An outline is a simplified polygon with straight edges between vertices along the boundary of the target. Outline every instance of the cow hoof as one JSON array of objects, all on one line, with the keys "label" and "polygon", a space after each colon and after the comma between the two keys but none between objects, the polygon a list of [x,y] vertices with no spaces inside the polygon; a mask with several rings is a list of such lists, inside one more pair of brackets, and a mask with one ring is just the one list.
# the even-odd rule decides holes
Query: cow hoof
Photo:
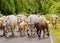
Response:
[{"label": "cow hoof", "polygon": [[11,35],[11,37],[14,37],[14,35]]},{"label": "cow hoof", "polygon": [[38,36],[40,40],[40,35],[38,35]]},{"label": "cow hoof", "polygon": [[49,37],[49,34],[46,35]]},{"label": "cow hoof", "polygon": [[30,34],[26,34],[29,36],[30,36]]},{"label": "cow hoof", "polygon": [[23,35],[20,35],[20,37],[23,37]]},{"label": "cow hoof", "polygon": [[19,36],[22,37],[22,35]]},{"label": "cow hoof", "polygon": [[7,38],[8,38],[8,36],[4,36]]},{"label": "cow hoof", "polygon": [[5,35],[1,35],[0,38],[4,36]]},{"label": "cow hoof", "polygon": [[35,33],[32,34],[35,35]]},{"label": "cow hoof", "polygon": [[37,38],[40,39],[40,37]]}]

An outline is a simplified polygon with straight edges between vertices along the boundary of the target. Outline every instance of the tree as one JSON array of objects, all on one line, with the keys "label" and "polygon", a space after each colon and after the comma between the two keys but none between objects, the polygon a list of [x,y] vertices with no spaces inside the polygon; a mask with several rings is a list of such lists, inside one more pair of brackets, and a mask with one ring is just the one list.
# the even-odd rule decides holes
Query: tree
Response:
[{"label": "tree", "polygon": [[14,1],[15,5],[15,11],[16,13],[20,13],[23,12],[23,5],[21,1],[22,0],[14,0],[15,2]]},{"label": "tree", "polygon": [[11,14],[15,13],[15,9],[14,0],[0,0],[1,4],[0,2],[1,5],[0,6],[1,8],[0,9],[3,14]]}]

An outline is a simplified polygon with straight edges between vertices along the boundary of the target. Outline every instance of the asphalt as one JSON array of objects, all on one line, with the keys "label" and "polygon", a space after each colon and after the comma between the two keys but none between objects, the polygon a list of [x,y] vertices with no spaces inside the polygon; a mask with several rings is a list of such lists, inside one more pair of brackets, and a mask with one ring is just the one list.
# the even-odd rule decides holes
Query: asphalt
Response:
[{"label": "asphalt", "polygon": [[[14,37],[4,38],[6,37],[0,37],[0,43],[51,43],[50,37],[45,37],[44,39],[41,35],[41,38],[39,40],[38,37],[39,36],[35,35],[32,37],[28,37],[27,35],[23,37],[20,37],[19,32],[13,32],[15,33]],[[3,33],[3,31],[0,31],[0,35],[4,34]],[[10,36],[12,34],[10,33],[7,35]],[[43,36],[43,31],[42,34]]]}]

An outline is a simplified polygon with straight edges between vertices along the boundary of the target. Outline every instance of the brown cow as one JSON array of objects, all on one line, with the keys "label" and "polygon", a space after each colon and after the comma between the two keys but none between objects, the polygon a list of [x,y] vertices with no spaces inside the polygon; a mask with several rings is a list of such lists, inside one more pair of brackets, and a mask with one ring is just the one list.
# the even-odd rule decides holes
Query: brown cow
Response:
[{"label": "brown cow", "polygon": [[49,27],[47,22],[46,21],[45,17],[43,16],[42,15],[39,19],[39,22],[35,24],[35,26],[37,30],[37,34],[40,39],[41,35],[41,33],[42,29],[44,33],[43,36],[44,38],[46,32],[48,37],[49,35]]},{"label": "brown cow", "polygon": [[26,28],[27,23],[26,18],[27,20],[28,14],[26,13],[23,15],[19,14],[18,16],[17,14],[17,24],[20,32],[20,36],[24,36],[25,26]]},{"label": "brown cow", "polygon": [[26,21],[22,21],[19,25],[18,28],[19,26],[20,36],[24,36],[25,35],[25,31],[27,26],[27,22]]},{"label": "brown cow", "polygon": [[0,18],[0,30],[3,30],[3,36],[5,36],[5,32],[4,28],[6,27],[3,26],[6,26],[2,23],[4,23],[4,20],[6,16],[4,16]]}]

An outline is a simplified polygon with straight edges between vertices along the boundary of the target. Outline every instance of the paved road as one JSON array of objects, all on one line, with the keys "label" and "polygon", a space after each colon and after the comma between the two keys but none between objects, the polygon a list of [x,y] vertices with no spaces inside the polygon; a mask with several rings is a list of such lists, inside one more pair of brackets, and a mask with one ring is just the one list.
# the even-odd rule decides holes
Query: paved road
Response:
[{"label": "paved road", "polygon": [[[46,37],[45,38],[41,37],[41,39],[37,39],[39,38],[37,36],[31,37],[26,37],[28,36],[22,37],[21,36],[20,38],[19,33],[15,32],[15,37],[11,37],[6,39],[5,37],[1,37],[0,39],[0,43],[51,43],[51,42],[50,38]],[[2,31],[0,31],[0,36],[2,33]],[[10,34],[10,33],[9,32],[9,34]]]}]

